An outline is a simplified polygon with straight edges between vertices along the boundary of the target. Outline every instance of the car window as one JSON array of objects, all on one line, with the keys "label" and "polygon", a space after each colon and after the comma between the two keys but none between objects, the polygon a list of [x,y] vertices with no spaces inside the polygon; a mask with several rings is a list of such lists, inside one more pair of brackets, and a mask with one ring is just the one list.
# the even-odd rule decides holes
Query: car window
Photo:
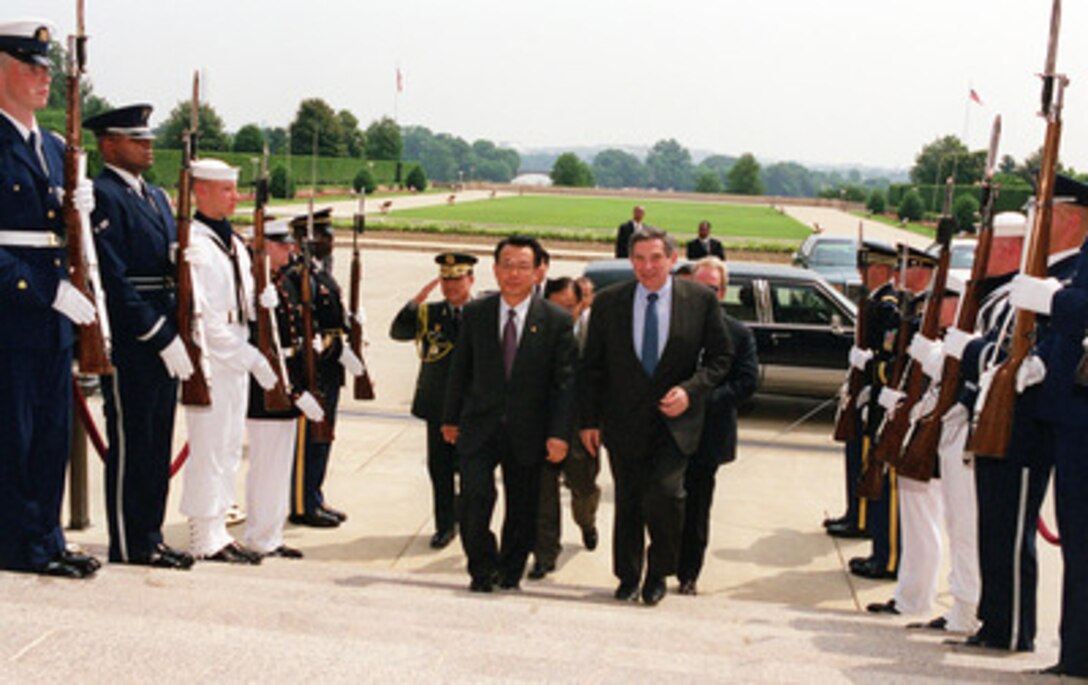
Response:
[{"label": "car window", "polygon": [[753,287],[752,282],[734,281],[728,285],[723,303],[726,313],[733,318],[745,322],[755,322],[757,317]]},{"label": "car window", "polygon": [[957,246],[953,247],[950,257],[950,267],[957,269],[969,269],[973,266],[975,250],[973,245]]},{"label": "car window", "polygon": [[818,244],[813,248],[810,260],[813,264],[849,267],[855,265],[857,259],[854,244],[849,242],[826,241]]},{"label": "car window", "polygon": [[772,310],[775,323],[786,324],[830,325],[836,310],[827,297],[811,284],[797,283],[771,283]]}]

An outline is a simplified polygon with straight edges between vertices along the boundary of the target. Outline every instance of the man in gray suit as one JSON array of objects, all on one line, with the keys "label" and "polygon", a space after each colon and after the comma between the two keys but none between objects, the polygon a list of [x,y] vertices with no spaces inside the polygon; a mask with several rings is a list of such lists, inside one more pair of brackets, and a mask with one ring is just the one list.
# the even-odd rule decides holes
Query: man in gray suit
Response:
[{"label": "man in gray suit", "polygon": [[[610,286],[596,296],[579,380],[580,396],[581,439],[588,452],[595,455],[602,443],[608,448],[615,487],[616,508],[614,530],[613,566],[620,583],[614,597],[626,601],[636,601],[645,560],[646,572],[641,594],[646,605],[656,605],[665,595],[665,578],[676,573],[684,512],[684,476],[688,458],[697,448],[703,428],[706,397],[730,369],[734,351],[714,294],[703,285],[672,277],[670,271],[677,259],[676,240],[659,229],[644,226],[632,235],[630,257],[637,281]],[[646,531],[651,539],[648,554],[643,554]]]}]

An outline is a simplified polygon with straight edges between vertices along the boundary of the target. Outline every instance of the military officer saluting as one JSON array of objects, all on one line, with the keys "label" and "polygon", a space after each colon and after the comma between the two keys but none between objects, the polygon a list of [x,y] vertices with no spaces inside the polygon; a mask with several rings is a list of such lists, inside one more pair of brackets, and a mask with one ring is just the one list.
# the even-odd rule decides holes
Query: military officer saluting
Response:
[{"label": "military officer saluting", "polygon": [[[471,290],[474,282],[473,265],[478,261],[476,257],[465,253],[445,252],[434,258],[440,270],[439,276],[428,282],[397,314],[391,326],[390,335],[394,340],[415,340],[421,364],[411,411],[413,415],[427,421],[427,466],[432,486],[436,531],[429,542],[432,548],[442,548],[449,544],[456,534],[457,456],[455,447],[443,440],[440,429],[449,367],[457,335],[461,309],[471,297]],[[444,300],[426,303],[428,296],[439,285]]]},{"label": "military officer saluting", "polygon": [[109,448],[106,460],[106,506],[110,538],[109,561],[188,570],[194,561],[190,554],[165,546],[161,530],[167,499],[178,384],[194,371],[177,331],[173,252],[177,238],[173,212],[164,191],[141,178],[153,163],[153,134],[147,124],[153,107],[142,104],[112,110],[84,120],[83,126],[95,133],[105,167],[95,181],[96,208],[91,218],[113,334],[113,375],[102,379]]},{"label": "military officer saluting", "polygon": [[[96,319],[95,307],[67,278],[61,210],[65,144],[57,136],[39,129],[34,112],[47,104],[50,85],[48,50],[53,27],[42,19],[0,22],[0,523],[0,569],[76,578],[90,577],[100,565],[93,557],[67,552],[59,519],[69,447],[72,386],[73,324],[89,324]],[[86,181],[77,188],[73,202],[79,211],[91,212],[94,202],[92,186]]]}]

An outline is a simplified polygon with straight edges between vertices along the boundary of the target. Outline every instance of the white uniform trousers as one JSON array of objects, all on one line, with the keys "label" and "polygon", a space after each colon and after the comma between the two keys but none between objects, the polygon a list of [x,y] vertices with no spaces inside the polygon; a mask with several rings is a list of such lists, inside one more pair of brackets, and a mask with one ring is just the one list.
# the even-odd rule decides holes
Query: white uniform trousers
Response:
[{"label": "white uniform trousers", "polygon": [[937,584],[941,554],[941,534],[942,504],[940,480],[934,479],[925,482],[899,477],[897,481],[902,541],[901,555],[895,594],[895,606],[902,614],[911,615],[923,614],[931,611],[937,595]]},{"label": "white uniform trousers", "polygon": [[247,419],[246,424],[249,446],[249,461],[246,482],[246,498],[247,520],[244,538],[245,546],[266,555],[283,545],[283,531],[289,508],[290,481],[298,423],[297,419]]},{"label": "white uniform trousers", "polygon": [[248,397],[248,373],[221,364],[209,357],[212,404],[208,407],[186,407],[186,421],[189,435],[190,455],[184,470],[181,513],[190,519],[190,551],[197,556],[213,554],[234,541],[226,530],[225,513],[235,500],[236,478],[241,459]]},{"label": "white uniform trousers", "polygon": [[958,403],[943,417],[941,438],[938,451],[940,462],[942,499],[950,550],[950,567],[949,584],[954,606],[945,614],[948,631],[974,633],[978,628],[977,610],[981,589],[977,535],[978,531],[975,480],[971,462],[964,462],[966,441],[969,433],[967,409]]}]

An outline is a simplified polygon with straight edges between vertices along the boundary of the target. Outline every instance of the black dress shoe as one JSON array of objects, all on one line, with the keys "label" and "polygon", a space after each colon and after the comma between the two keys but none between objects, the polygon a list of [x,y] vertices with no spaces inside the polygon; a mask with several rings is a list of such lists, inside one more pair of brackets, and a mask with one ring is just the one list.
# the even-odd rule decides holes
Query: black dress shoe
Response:
[{"label": "black dress shoe", "polygon": [[292,514],[288,517],[288,521],[293,524],[319,528],[331,528],[340,526],[340,520],[322,510],[318,509],[304,514]]},{"label": "black dress shoe", "polygon": [[886,614],[899,615],[900,611],[896,608],[896,603],[894,599],[891,599],[883,603],[869,603],[866,608],[869,613],[881,613]]},{"label": "black dress shoe", "polygon": [[589,526],[582,529],[582,538],[585,549],[592,551],[597,548],[599,541],[599,536],[597,528],[594,526]]},{"label": "black dress shoe", "polygon": [[348,520],[348,515],[344,512],[324,504],[319,506],[319,510],[333,517],[342,523]]},{"label": "black dress shoe", "polygon": [[615,591],[614,594],[615,599],[622,601],[637,601],[639,588],[637,583],[621,582]]},{"label": "black dress shoe", "polygon": [[826,533],[833,537],[851,539],[867,538],[871,536],[865,530],[852,525],[846,522],[832,524],[826,527]]},{"label": "black dress shoe", "polygon": [[194,565],[194,558],[189,553],[173,549],[161,543],[146,557],[130,559],[128,563],[135,565],[143,565],[158,568],[181,570],[188,570]]},{"label": "black dress shoe", "polygon": [[60,560],[69,565],[78,568],[84,576],[88,576],[92,575],[101,568],[101,562],[93,556],[73,551],[65,550],[60,554]]},{"label": "black dress shoe", "polygon": [[697,594],[696,580],[681,580],[680,583],[678,593],[682,595],[686,595],[693,596]]},{"label": "black dress shoe", "polygon": [[647,578],[642,588],[641,594],[643,603],[649,606],[653,606],[659,603],[664,597],[666,593],[666,584],[664,578],[648,577]]},{"label": "black dress shoe", "polygon": [[893,580],[897,578],[897,573],[892,571],[888,571],[885,564],[881,563],[873,558],[858,560],[853,558],[850,562],[850,572],[860,577],[877,580]]},{"label": "black dress shoe", "polygon": [[555,563],[549,563],[547,564],[536,561],[528,573],[528,578],[534,580],[539,580],[544,578],[549,573],[555,570]]},{"label": "black dress shoe", "polygon": [[262,556],[260,554],[244,547],[236,542],[226,545],[213,554],[204,556],[204,560],[236,564],[260,565]]},{"label": "black dress shoe", "polygon": [[280,545],[280,546],[271,551],[264,554],[267,557],[276,557],[288,559],[301,559],[304,555],[301,550],[284,545]]},{"label": "black dress shoe", "polygon": [[448,530],[436,532],[431,538],[429,544],[432,549],[442,549],[449,545],[456,536],[456,532],[453,528]]},{"label": "black dress shoe", "polygon": [[46,564],[36,570],[36,573],[46,576],[76,579],[90,577],[79,568],[73,565],[66,563],[63,559],[59,557],[50,561]]},{"label": "black dress shoe", "polygon": [[943,616],[938,617],[926,622],[914,622],[906,624],[907,629],[925,629],[941,631],[947,631],[947,619]]},{"label": "black dress shoe", "polygon": [[845,515],[838,517],[827,517],[822,521],[822,525],[824,528],[828,528],[834,525],[845,525],[849,523],[849,518]]},{"label": "black dress shoe", "polygon": [[1045,675],[1058,676],[1071,675],[1060,663],[1041,669],[1028,671],[1029,674],[1036,675]]},{"label": "black dress shoe", "polygon": [[490,593],[493,591],[494,579],[492,575],[488,575],[480,578],[473,578],[470,583],[469,590],[476,593]]}]

